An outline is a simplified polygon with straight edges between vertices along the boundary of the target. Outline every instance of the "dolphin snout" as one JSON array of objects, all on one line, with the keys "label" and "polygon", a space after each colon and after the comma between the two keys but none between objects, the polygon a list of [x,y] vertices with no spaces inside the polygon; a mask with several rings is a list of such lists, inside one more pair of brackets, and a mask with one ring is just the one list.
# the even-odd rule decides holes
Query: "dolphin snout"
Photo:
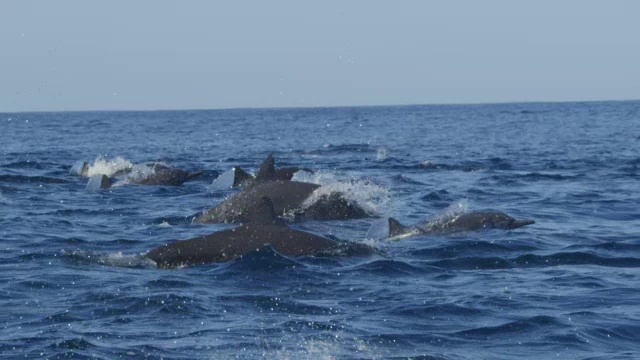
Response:
[{"label": "dolphin snout", "polygon": [[534,224],[536,222],[533,220],[527,219],[524,219],[520,220],[516,220],[511,224],[511,228],[513,229],[528,225]]}]

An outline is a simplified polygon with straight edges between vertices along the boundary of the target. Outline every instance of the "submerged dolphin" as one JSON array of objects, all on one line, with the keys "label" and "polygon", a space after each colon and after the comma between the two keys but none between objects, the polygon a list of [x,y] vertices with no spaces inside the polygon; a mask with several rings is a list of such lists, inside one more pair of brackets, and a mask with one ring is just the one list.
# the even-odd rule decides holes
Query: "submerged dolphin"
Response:
[{"label": "submerged dolphin", "polygon": [[439,221],[422,226],[405,226],[393,218],[388,218],[388,233],[387,240],[396,240],[416,235],[427,235],[437,233],[451,232],[470,231],[488,229],[496,229],[509,230],[536,223],[535,221],[526,219],[517,220],[510,216],[501,212],[485,210],[480,210],[467,213],[443,221]]},{"label": "submerged dolphin", "polygon": [[278,252],[286,256],[350,255],[368,255],[376,253],[375,249],[367,245],[359,243],[339,242],[309,233],[289,228],[281,220],[277,219],[272,203],[269,198],[263,197],[256,206],[246,213],[249,223],[238,227],[187,240],[182,240],[158,247],[148,252],[145,256],[153,261],[160,267],[171,267],[227,261],[269,245]]},{"label": "submerged dolphin", "polygon": [[360,218],[367,216],[366,211],[357,205],[350,202],[342,197],[340,193],[334,193],[320,197],[318,201],[306,208],[302,209],[304,201],[316,190],[320,188],[318,184],[284,180],[278,180],[274,165],[273,155],[269,155],[262,165],[256,177],[256,181],[242,191],[230,196],[213,208],[194,218],[193,223],[242,223],[248,221],[247,215],[250,209],[254,207],[265,197],[271,199],[276,214],[281,215],[297,211],[306,217],[322,220]]}]

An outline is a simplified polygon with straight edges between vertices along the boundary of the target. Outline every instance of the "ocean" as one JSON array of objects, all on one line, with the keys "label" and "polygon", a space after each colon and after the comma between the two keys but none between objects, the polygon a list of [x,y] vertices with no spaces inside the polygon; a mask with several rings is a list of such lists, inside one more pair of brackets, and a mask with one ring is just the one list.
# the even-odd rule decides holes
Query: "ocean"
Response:
[{"label": "ocean", "polygon": [[[230,110],[0,113],[0,359],[216,359],[220,358],[347,359],[640,359],[640,101],[617,102],[545,103]],[[376,216],[370,218],[334,221],[302,221],[290,227],[341,240],[366,243],[381,250],[378,255],[350,257],[285,257],[268,246],[229,262],[159,270],[141,256],[155,246],[227,229],[232,225],[195,225],[190,218],[238,191],[212,186],[217,177],[235,165],[255,172],[266,155],[273,152],[277,166],[304,166],[316,171],[297,178],[332,187]],[[392,216],[407,224],[417,224],[451,214],[490,208],[537,223],[514,230],[490,230],[420,235],[397,241],[386,241],[370,236],[369,227]],[[179,187],[125,184],[97,192],[84,191],[88,180],[70,171],[80,161],[88,161],[96,172],[114,172],[124,165],[158,161],[181,169],[206,171],[202,176]]]}]

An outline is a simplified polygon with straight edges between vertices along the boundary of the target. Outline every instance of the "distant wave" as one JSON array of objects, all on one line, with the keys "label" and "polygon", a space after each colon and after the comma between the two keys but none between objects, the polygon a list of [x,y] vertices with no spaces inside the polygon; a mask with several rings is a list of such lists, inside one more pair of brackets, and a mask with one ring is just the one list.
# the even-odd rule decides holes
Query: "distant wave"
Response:
[{"label": "distant wave", "polygon": [[15,175],[0,175],[0,182],[14,183],[18,184],[31,183],[40,183],[55,184],[68,183],[69,181],[64,179],[42,176],[37,176]]}]

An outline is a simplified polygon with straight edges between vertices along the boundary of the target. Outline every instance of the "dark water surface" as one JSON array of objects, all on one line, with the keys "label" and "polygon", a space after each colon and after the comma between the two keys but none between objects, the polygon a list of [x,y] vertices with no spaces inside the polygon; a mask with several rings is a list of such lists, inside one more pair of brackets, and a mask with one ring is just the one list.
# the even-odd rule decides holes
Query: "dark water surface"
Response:
[{"label": "dark water surface", "polygon": [[[640,359],[640,102],[581,103],[199,111],[30,113],[0,115],[0,358],[161,358],[168,359],[221,358],[303,358],[584,359]],[[226,225],[191,225],[189,217],[221,201],[229,192],[209,187],[216,175],[238,164],[254,171],[269,151],[274,151],[278,165],[302,165],[319,171],[310,180],[336,188],[382,217],[392,215],[408,225],[451,212],[492,208],[519,218],[534,218],[537,224],[511,231],[492,230],[418,237],[393,242],[365,239],[368,228],[376,219],[297,223],[294,227],[344,240],[365,242],[380,247],[382,254],[370,257],[285,258],[268,247],[227,263],[168,270],[154,268],[139,255],[161,244],[223,229]],[[79,160],[93,161],[99,158],[137,164],[158,160],[183,169],[209,170],[202,178],[179,187],[125,185],[100,192],[84,192],[87,179],[70,174],[70,167]]]}]

